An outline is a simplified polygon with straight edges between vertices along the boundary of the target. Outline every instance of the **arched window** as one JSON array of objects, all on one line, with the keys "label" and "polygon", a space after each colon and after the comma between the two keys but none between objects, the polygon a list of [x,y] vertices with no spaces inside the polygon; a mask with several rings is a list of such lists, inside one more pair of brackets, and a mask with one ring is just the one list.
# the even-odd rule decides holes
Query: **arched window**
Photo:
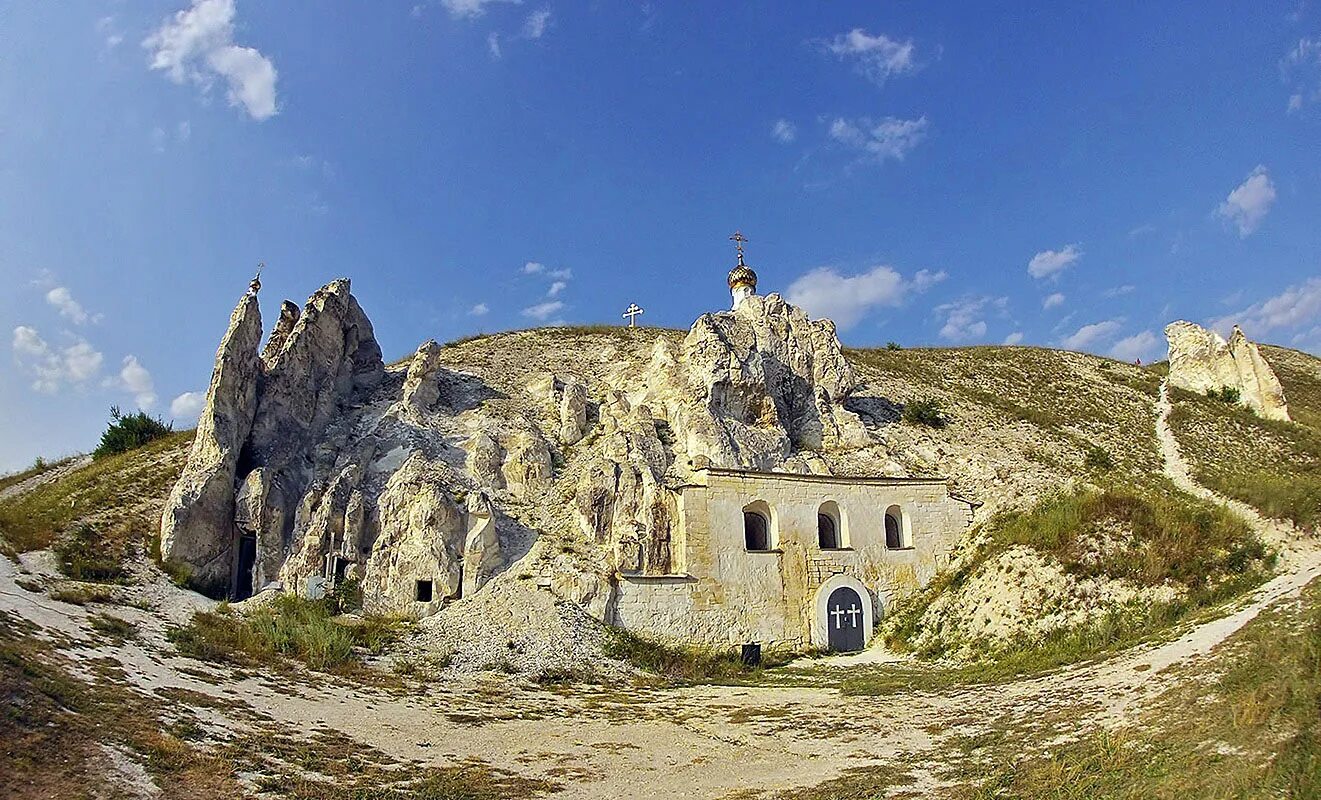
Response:
[{"label": "arched window", "polygon": [[902,512],[899,506],[893,505],[887,509],[885,516],[885,544],[887,549],[901,549],[908,546],[905,535]]},{"label": "arched window", "polygon": [[754,510],[745,510],[743,514],[744,520],[744,526],[745,548],[749,551],[764,551],[770,549],[769,523],[766,517],[761,512]]},{"label": "arched window", "polygon": [[843,548],[847,546],[845,541],[840,510],[836,502],[828,501],[819,506],[817,518],[818,546],[823,550]]}]

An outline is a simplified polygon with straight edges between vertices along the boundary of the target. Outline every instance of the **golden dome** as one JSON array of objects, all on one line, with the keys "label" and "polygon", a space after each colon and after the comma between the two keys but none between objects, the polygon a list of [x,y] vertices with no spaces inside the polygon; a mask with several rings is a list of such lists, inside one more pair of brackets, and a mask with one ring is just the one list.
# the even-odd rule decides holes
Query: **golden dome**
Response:
[{"label": "golden dome", "polygon": [[740,263],[729,272],[727,281],[730,288],[733,289],[741,285],[746,285],[755,289],[757,284],[757,275],[751,268],[742,263],[740,257]]}]

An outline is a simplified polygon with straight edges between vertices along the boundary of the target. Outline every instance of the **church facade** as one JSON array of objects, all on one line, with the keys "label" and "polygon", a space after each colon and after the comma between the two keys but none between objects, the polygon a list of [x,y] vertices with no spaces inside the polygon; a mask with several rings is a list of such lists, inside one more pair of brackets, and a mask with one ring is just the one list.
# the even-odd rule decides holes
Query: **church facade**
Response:
[{"label": "church facade", "polygon": [[620,575],[613,610],[613,624],[660,637],[729,645],[754,643],[771,648],[853,650],[864,648],[888,606],[896,599],[919,588],[946,565],[951,547],[972,523],[974,504],[950,494],[943,478],[849,477],[707,468],[695,471],[692,482],[676,489],[678,518],[672,534],[673,574],[658,576]]}]

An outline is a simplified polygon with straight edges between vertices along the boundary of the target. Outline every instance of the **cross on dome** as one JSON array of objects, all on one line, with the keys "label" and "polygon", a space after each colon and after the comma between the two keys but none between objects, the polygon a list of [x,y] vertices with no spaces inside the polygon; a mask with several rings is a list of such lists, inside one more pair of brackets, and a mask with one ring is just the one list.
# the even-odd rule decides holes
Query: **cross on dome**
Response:
[{"label": "cross on dome", "polygon": [[744,245],[749,241],[739,230],[729,237],[736,244],[737,265],[729,272],[727,282],[733,297],[733,307],[737,308],[743,299],[755,293],[757,282],[757,274],[744,262]]}]

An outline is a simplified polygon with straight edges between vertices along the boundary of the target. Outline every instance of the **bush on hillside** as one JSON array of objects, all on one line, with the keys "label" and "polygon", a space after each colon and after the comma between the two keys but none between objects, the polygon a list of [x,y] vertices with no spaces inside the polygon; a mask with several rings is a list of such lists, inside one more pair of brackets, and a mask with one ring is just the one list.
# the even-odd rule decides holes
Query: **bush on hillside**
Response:
[{"label": "bush on hillside", "polygon": [[1230,404],[1235,404],[1239,402],[1241,395],[1239,388],[1226,386],[1222,386],[1217,389],[1207,389],[1206,396],[1211,399],[1218,400]]},{"label": "bush on hillside", "polygon": [[903,407],[902,417],[904,421],[936,428],[941,428],[948,424],[948,419],[943,408],[938,401],[933,398],[928,397],[912,400]]},{"label": "bush on hillside", "polygon": [[172,433],[172,425],[167,425],[157,418],[152,418],[142,411],[125,416],[116,405],[111,407],[111,423],[102,435],[100,443],[93,453],[94,459],[130,451]]}]

